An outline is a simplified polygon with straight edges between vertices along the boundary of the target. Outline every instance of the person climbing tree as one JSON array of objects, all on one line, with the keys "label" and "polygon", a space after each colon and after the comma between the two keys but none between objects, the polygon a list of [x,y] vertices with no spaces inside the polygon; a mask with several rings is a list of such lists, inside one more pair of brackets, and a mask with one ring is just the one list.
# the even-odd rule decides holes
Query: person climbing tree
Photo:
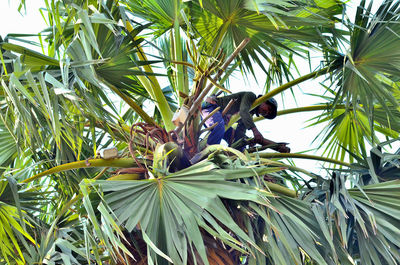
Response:
[{"label": "person climbing tree", "polygon": [[[264,138],[255,125],[252,117],[254,114],[258,116],[261,115],[268,119],[274,119],[277,114],[277,102],[272,98],[264,102],[254,109],[250,110],[253,103],[258,97],[252,92],[241,92],[222,97],[208,97],[202,105],[201,116],[206,119],[204,123],[207,128],[212,127],[207,140],[207,145],[219,144],[223,138],[230,145],[242,151],[247,143],[250,144],[255,144],[257,143],[263,146],[269,146],[270,148],[282,153],[286,153],[290,152],[290,148],[287,147],[286,144],[278,143],[272,141]],[[232,115],[237,113],[239,113],[240,118],[235,129],[231,127],[225,131],[225,126],[229,121]],[[246,136],[246,130],[251,129],[255,138],[251,141],[247,141]],[[207,117],[218,107],[220,108],[211,117]]]}]

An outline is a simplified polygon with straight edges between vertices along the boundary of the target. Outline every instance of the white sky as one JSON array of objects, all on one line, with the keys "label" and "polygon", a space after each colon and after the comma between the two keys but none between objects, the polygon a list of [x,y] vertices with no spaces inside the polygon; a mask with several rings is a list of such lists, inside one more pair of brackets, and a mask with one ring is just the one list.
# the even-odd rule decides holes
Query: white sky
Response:
[{"label": "white sky", "polygon": [[43,0],[26,0],[26,7],[27,13],[25,14],[24,10],[21,10],[21,13],[25,15],[23,16],[17,11],[19,0],[0,0],[0,35],[4,38],[7,33],[36,33],[46,27],[46,25],[43,20],[38,10],[43,4]]},{"label": "white sky", "polygon": [[[292,152],[300,152],[312,149],[317,147],[317,143],[311,144],[314,138],[323,127],[322,126],[310,128],[305,128],[307,120],[315,116],[317,112],[307,112],[309,113],[293,114],[278,116],[276,119],[259,122],[257,126],[264,137],[277,142],[289,142]],[[38,11],[44,0],[27,0],[27,13],[23,16],[17,12],[18,0],[0,0],[0,35],[4,38],[7,33],[35,33],[47,27]],[[231,89],[235,92],[249,90],[261,95],[265,75],[260,72],[260,77],[257,84],[254,79],[246,83],[242,79],[239,75],[231,83]],[[297,99],[297,105],[289,91],[285,95],[285,108],[289,108],[307,106],[318,103],[318,100],[313,97],[303,95]],[[295,95],[301,95],[299,89],[307,93],[313,93],[317,94],[322,93],[321,87],[317,81],[303,82],[300,87],[294,87]],[[298,160],[295,161],[298,166],[311,171],[315,173],[319,173],[322,164],[315,161]],[[302,75],[309,73],[309,67],[307,62],[298,65]],[[282,109],[282,103],[281,96],[278,95],[274,98],[278,101],[279,109]],[[319,62],[320,58],[316,58],[314,68]],[[354,7],[360,1],[351,1],[356,3],[351,5]],[[354,16],[350,14],[350,19]],[[312,151],[307,153],[314,154]],[[373,1],[377,3],[382,1]],[[320,173],[324,175],[326,173],[321,172]]]}]

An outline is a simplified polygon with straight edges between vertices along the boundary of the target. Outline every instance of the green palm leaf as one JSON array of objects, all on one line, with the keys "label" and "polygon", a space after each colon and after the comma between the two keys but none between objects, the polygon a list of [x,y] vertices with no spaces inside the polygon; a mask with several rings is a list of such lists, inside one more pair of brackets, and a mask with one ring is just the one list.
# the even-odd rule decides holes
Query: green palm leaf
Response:
[{"label": "green palm leaf", "polygon": [[[43,54],[23,46],[36,44],[27,38],[38,34],[8,35],[5,41],[1,40],[0,115],[1,173],[8,177],[8,182],[0,179],[0,263],[19,264],[169,264],[346,264],[400,264],[399,199],[399,152],[388,155],[380,145],[372,149],[371,158],[365,156],[367,143],[374,145],[381,136],[389,138],[398,137],[399,124],[399,1],[385,1],[374,15],[363,0],[351,25],[342,14],[343,3],[339,1],[211,0],[127,0],[123,1],[103,0],[43,1],[46,8],[41,10],[50,27],[40,33]],[[295,55],[309,56],[312,50],[328,59],[323,71],[310,73],[281,85],[258,101],[277,94],[306,80],[328,73],[331,84],[324,87],[334,97],[322,96],[327,111],[313,119],[314,124],[328,123],[320,138],[327,146],[324,154],[336,158],[335,162],[346,166],[342,173],[319,176],[292,164],[286,165],[276,160],[289,157],[314,159],[318,157],[303,154],[244,153],[220,146],[198,149],[197,120],[173,133],[172,114],[177,105],[196,103],[192,110],[196,115],[197,97],[210,79],[243,39],[251,40],[229,69],[223,66],[224,77],[214,81],[225,85],[238,65],[245,78],[258,64],[267,75],[266,89],[293,77],[292,63],[298,60]],[[172,166],[174,154],[185,155],[188,140],[193,146],[188,156],[205,160],[183,169],[178,165]],[[146,173],[135,177],[144,179],[115,181],[128,176],[110,176],[109,167],[121,167]],[[118,148],[120,157],[109,160],[93,157],[98,149],[112,145]],[[140,136],[133,140],[141,146],[130,146],[129,126],[136,123]],[[323,109],[321,104],[312,108],[297,108],[298,111]],[[349,153],[359,164],[344,162]],[[171,146],[184,148],[183,152],[167,151]],[[347,26],[347,30],[336,29],[337,22]],[[160,124],[161,129],[142,123]],[[349,51],[339,53],[350,42]],[[320,156],[320,161],[335,161]],[[128,150],[135,157],[127,159]],[[290,114],[296,110],[282,110]]]},{"label": "green palm leaf", "polygon": [[[357,220],[357,222],[366,222],[367,236],[359,231],[357,238],[360,249],[361,262],[365,264],[397,264],[400,260],[400,256],[396,250],[400,247],[400,230],[398,229],[400,222],[399,216],[400,210],[397,203],[400,197],[398,190],[400,186],[400,181],[392,181],[388,182],[382,183],[367,186],[362,188],[362,191],[355,189],[349,191],[350,196],[354,199],[358,210],[363,212],[363,220]],[[382,263],[382,256],[384,261]]]},{"label": "green palm leaf", "polygon": [[[349,260],[344,249],[333,245],[339,243],[334,241],[329,235],[327,227],[323,226],[324,224],[314,209],[316,205],[310,205],[309,202],[296,199],[290,198],[284,197],[271,200],[271,203],[278,212],[272,211],[265,212],[253,203],[251,207],[261,217],[255,220],[253,226],[256,227],[254,234],[258,238],[258,242],[268,254],[267,259],[272,263],[277,264],[296,264],[302,262],[302,251],[304,251],[310,258],[319,264],[329,264],[338,260],[343,264],[350,264]],[[267,258],[259,256],[256,260],[260,261]],[[265,222],[260,226],[260,218]],[[268,238],[260,238],[261,235]]]},{"label": "green palm leaf", "polygon": [[374,15],[370,14],[371,5],[365,8],[365,1],[362,1],[358,8],[354,24],[351,25],[352,30],[350,39],[351,47],[346,55],[346,59],[342,69],[337,72],[336,80],[339,80],[339,89],[337,97],[354,106],[361,104],[370,119],[373,120],[374,108],[374,104],[379,104],[392,119],[396,120],[395,115],[391,108],[387,107],[389,102],[391,106],[398,107],[398,102],[393,94],[397,89],[393,86],[393,82],[397,81],[397,75],[400,69],[398,62],[400,59],[400,54],[397,48],[400,44],[399,32],[400,34],[399,17],[400,7],[398,2],[385,1]]},{"label": "green palm leaf", "polygon": [[[314,118],[315,122],[309,126],[328,122],[328,124],[318,136],[322,138],[320,148],[325,148],[324,153],[329,157],[343,161],[347,157],[349,152],[357,156],[361,156],[362,155],[361,151],[366,149],[365,144],[366,140],[371,143],[377,140],[371,128],[367,116],[360,110],[356,111],[352,110],[347,111],[344,109],[337,109],[332,113],[326,112]],[[350,156],[350,161],[353,162],[354,158]],[[381,127],[378,123],[376,127]]]},{"label": "green palm leaf", "polygon": [[[400,113],[395,107],[390,104],[386,104],[385,108],[391,111],[390,117],[384,108],[376,103],[373,107],[373,119],[370,118],[369,114],[360,104],[346,109],[346,105],[327,104],[333,108],[326,107],[327,110],[311,119],[312,123],[308,126],[313,126],[319,124],[327,124],[317,136],[314,141],[320,138],[320,150],[324,149],[323,154],[336,159],[345,160],[348,156],[351,162],[355,161],[353,156],[362,157],[365,153],[366,147],[366,143],[373,144],[377,143],[380,136],[384,136],[388,138],[397,138],[400,127],[399,119]],[[323,98],[333,100],[326,96]]]},{"label": "green palm leaf", "polygon": [[[324,203],[315,206],[315,214],[319,219],[319,223],[325,226],[329,229],[329,236],[326,237],[336,244],[341,245],[350,256],[364,264],[396,264],[400,261],[400,256],[397,251],[400,241],[398,240],[400,231],[398,228],[399,216],[397,204],[395,203],[399,198],[399,180],[380,183],[364,186],[359,186],[357,180],[343,174],[337,173],[333,173],[330,179],[326,180],[321,178],[317,180],[317,186],[307,198],[310,201],[314,200]],[[365,168],[356,175],[362,179],[366,180],[370,173]],[[383,170],[374,172],[383,175],[387,173]],[[350,189],[346,189],[346,185],[352,185],[356,187]],[[322,220],[327,220],[326,225]],[[395,169],[397,175],[399,169]]]},{"label": "green palm leaf", "polygon": [[[249,177],[258,174],[279,170],[279,168],[261,168],[228,170],[224,169],[219,169],[211,162],[201,162],[193,166],[162,178],[138,181],[98,181],[93,184],[99,186],[105,194],[104,200],[113,211],[119,223],[123,224],[128,231],[133,231],[139,227],[155,245],[150,255],[155,259],[154,253],[161,251],[178,264],[185,264],[187,260],[187,253],[192,252],[194,258],[193,248],[197,251],[204,263],[208,264],[206,252],[200,229],[204,229],[221,240],[228,245],[236,249],[246,252],[246,247],[250,245],[260,250],[255,244],[235,222],[229,214],[220,198],[236,200],[252,201],[262,205],[269,205],[267,198],[271,194],[231,180]],[[221,223],[231,231],[237,238],[232,237],[222,228]]]},{"label": "green palm leaf", "polygon": [[[241,53],[241,58],[248,70],[253,71],[252,60],[258,64],[264,71],[268,73],[261,58],[266,60],[269,64],[274,65],[272,56],[276,53],[275,50],[279,50],[281,56],[285,56],[292,52],[301,52],[301,48],[297,49],[296,46],[306,45],[311,42],[322,43],[322,38],[315,29],[316,26],[321,26],[320,31],[323,32],[329,27],[330,23],[329,16],[324,17],[315,15],[310,13],[307,18],[300,11],[305,11],[308,7],[305,2],[299,1],[295,3],[295,6],[283,6],[265,3],[265,2],[258,5],[252,1],[242,1],[240,0],[227,2],[215,0],[216,1],[202,1],[202,8],[193,3],[190,7],[189,11],[196,31],[206,52],[213,54],[220,48],[230,54],[241,41],[246,38],[250,38],[252,40]],[[340,7],[332,3],[337,9],[330,14],[331,16],[340,11]],[[286,65],[282,65],[281,72],[289,72]],[[316,5],[312,7],[317,10],[323,9],[321,6]],[[249,10],[250,7],[257,7],[258,12]],[[301,24],[303,27],[296,27]]]},{"label": "green palm leaf", "polygon": [[15,157],[17,156],[17,146],[14,139],[11,129],[6,127],[1,121],[0,124],[0,144],[2,147],[2,152],[0,156],[0,166],[4,168],[10,165]]},{"label": "green palm leaf", "polygon": [[176,18],[184,22],[179,14],[175,15],[175,3],[179,3],[182,1],[170,0],[148,0],[140,1],[128,0],[124,0],[125,3],[129,11],[131,11],[134,15],[139,17],[153,24],[152,28],[153,28],[155,36],[161,36],[169,30],[173,28],[174,22]]},{"label": "green palm leaf", "polygon": [[0,249],[2,257],[8,263],[12,262],[9,260],[11,260],[17,264],[24,264],[25,260],[19,244],[17,233],[27,238],[31,243],[35,244],[35,241],[30,234],[26,232],[20,223],[23,222],[27,222],[19,215],[17,207],[8,204],[2,201],[9,198],[2,198],[5,190],[7,189],[8,183],[3,177],[0,181],[0,224],[2,228],[0,232]]}]

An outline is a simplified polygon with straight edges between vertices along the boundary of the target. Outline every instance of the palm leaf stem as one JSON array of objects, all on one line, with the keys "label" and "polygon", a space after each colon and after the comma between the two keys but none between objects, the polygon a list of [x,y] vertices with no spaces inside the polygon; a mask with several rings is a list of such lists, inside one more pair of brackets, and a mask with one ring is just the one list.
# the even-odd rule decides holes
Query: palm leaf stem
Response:
[{"label": "palm leaf stem", "polygon": [[48,175],[53,174],[64,171],[82,168],[99,167],[109,167],[124,168],[128,168],[138,166],[133,158],[115,158],[113,159],[92,159],[77,161],[65,164],[60,165],[49,169],[22,181],[22,183],[28,183],[33,181],[41,177]]},{"label": "palm leaf stem", "polygon": [[[180,9],[180,4],[181,0],[174,0],[174,11],[175,15],[174,20],[174,41],[175,44],[174,49],[174,56],[176,61],[182,61],[182,47],[180,31],[179,17]],[[184,69],[182,65],[178,64],[176,65],[177,71],[176,75],[177,77],[177,90],[186,94],[190,94],[189,93],[188,87],[184,87]],[[179,103],[183,102],[183,98],[179,96]]]},{"label": "palm leaf stem", "polygon": [[263,96],[259,98],[253,103],[252,108],[253,109],[270,98],[294,86],[310,79],[315,78],[333,71],[337,69],[339,65],[336,67],[328,66],[324,68],[300,77],[280,86],[277,88],[267,93]]},{"label": "palm leaf stem", "polygon": [[346,162],[341,161],[334,159],[319,156],[313,155],[302,154],[294,153],[259,153],[255,154],[251,154],[249,155],[254,157],[269,158],[290,158],[309,159],[314,160],[327,162],[344,166],[349,167],[351,167],[351,164]]},{"label": "palm leaf stem", "polygon": [[[320,104],[322,105],[308,106],[302,107],[289,109],[283,110],[277,112],[277,116],[282,115],[290,114],[295,113],[312,111],[325,110],[333,109],[333,107],[336,109],[346,109],[346,106],[344,105],[338,105],[334,106],[329,104]],[[255,122],[266,119],[262,116],[258,116],[260,117],[256,117],[252,120]]]},{"label": "palm leaf stem", "polygon": [[267,182],[265,183],[268,188],[271,192],[274,192],[282,194],[290,197],[295,198],[297,197],[297,192],[293,190],[280,185],[275,183],[269,182]]},{"label": "palm leaf stem", "polygon": [[[301,112],[316,111],[321,110],[338,109],[346,109],[346,106],[344,105],[336,105],[336,106],[328,104],[320,104],[322,105],[308,106],[302,107],[289,109],[283,110],[277,112],[277,115],[282,115],[296,113]],[[350,108],[351,110],[351,107],[347,107]]]},{"label": "palm leaf stem", "polygon": [[167,131],[172,131],[175,127],[175,126],[172,122],[173,114],[165,97],[161,89],[155,89],[155,87],[159,87],[159,85],[157,85],[151,80],[149,76],[138,76],[140,75],[136,76],[141,83],[154,101],[161,115]]},{"label": "palm leaf stem", "polygon": [[[156,77],[151,75],[145,76],[140,76],[136,76],[156,103],[157,107],[160,112],[165,125],[165,128],[169,131],[174,129],[175,127],[172,121],[173,113],[169,106],[169,105],[166,99],[159,83]],[[138,58],[144,62],[148,61],[147,57],[144,52],[142,47],[140,45],[137,47],[138,51]],[[148,65],[143,65],[144,72],[152,74],[154,72],[151,66],[147,64]],[[129,32],[132,32],[134,29],[131,24],[127,21],[126,27]],[[134,36],[134,40],[137,40],[138,38]]]},{"label": "palm leaf stem", "polygon": [[311,177],[311,178],[315,178],[315,174],[312,173],[304,169],[294,166],[286,164],[281,162],[275,161],[265,158],[258,157],[256,158],[265,165],[267,165],[283,167],[294,172],[300,172],[305,174]]},{"label": "palm leaf stem", "polygon": [[3,54],[0,49],[0,58],[2,65],[2,66],[4,70],[4,73],[7,77],[8,73],[7,70],[3,56]]},{"label": "palm leaf stem", "polygon": [[[253,109],[260,105],[261,103],[274,96],[294,86],[310,79],[318,77],[332,71],[336,69],[337,67],[328,66],[320,70],[316,71],[315,71],[306,75],[302,76],[283,85],[269,92],[255,101],[252,106],[251,109]],[[233,124],[239,120],[239,114],[236,114],[231,117],[229,124],[228,123],[227,128],[231,127],[232,125]]]},{"label": "palm leaf stem", "polygon": [[[195,70],[196,70],[196,67],[196,66],[188,62],[182,61],[171,60],[171,63],[179,65],[181,65],[189,67]],[[200,68],[202,73],[205,71],[203,70],[199,67],[197,67],[199,70]]]},{"label": "palm leaf stem", "polygon": [[[263,96],[256,99],[251,107],[252,110],[268,99],[294,86],[310,79],[313,78],[323,75],[336,69],[336,68],[328,66],[327,67],[300,77],[285,84],[269,92]],[[234,114],[231,118],[226,128],[232,127],[232,123],[233,124],[239,120],[239,114]]]}]

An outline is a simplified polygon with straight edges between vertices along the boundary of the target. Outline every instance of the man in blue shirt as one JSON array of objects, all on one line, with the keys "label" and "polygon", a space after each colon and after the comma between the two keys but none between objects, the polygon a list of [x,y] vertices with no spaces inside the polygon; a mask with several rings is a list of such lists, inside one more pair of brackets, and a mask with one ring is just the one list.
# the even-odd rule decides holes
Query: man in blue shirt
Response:
[{"label": "man in blue shirt", "polygon": [[[218,111],[204,122],[207,127],[216,126],[211,131],[208,137],[207,142],[208,145],[219,144],[223,138],[230,146],[234,143],[245,138],[246,130],[252,130],[254,137],[254,142],[264,146],[269,145],[273,146],[273,149],[280,152],[290,152],[290,149],[284,144],[279,144],[264,138],[255,125],[252,117],[254,114],[258,116],[261,115],[268,119],[274,119],[277,114],[277,102],[272,98],[261,104],[252,111],[249,110],[257,97],[253,92],[238,92],[240,93],[231,94],[227,96],[218,98],[214,97],[208,97],[202,107],[202,117],[204,118],[217,108],[220,107],[219,111]],[[225,130],[225,126],[229,121],[230,117],[238,112],[240,116],[236,129],[229,128],[226,132]],[[222,115],[223,110],[224,110],[232,100],[233,102],[227,111]],[[240,149],[244,149],[243,145]]]}]

